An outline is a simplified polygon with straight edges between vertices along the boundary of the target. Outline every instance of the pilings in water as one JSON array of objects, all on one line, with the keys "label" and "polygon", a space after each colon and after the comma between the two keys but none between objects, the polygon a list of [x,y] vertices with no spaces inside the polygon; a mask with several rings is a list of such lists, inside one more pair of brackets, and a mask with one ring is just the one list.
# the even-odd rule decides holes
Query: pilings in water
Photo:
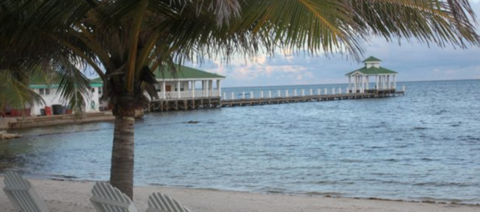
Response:
[{"label": "pilings in water", "polygon": [[158,111],[172,111],[187,110],[191,110],[211,108],[216,108],[221,106],[221,97],[206,97],[204,98],[192,98],[174,99],[152,100],[150,101],[145,109],[147,112]]}]

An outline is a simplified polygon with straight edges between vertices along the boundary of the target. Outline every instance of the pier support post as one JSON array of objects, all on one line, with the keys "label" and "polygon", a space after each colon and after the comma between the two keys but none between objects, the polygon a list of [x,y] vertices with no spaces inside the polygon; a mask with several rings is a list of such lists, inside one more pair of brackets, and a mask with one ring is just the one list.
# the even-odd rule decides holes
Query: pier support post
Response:
[{"label": "pier support post", "polygon": [[306,90],[302,89],[302,96],[305,96],[305,91]]},{"label": "pier support post", "polygon": [[270,91],[268,91],[269,98],[272,98],[272,92]]},{"label": "pier support post", "polygon": [[250,99],[253,99],[254,98],[253,91],[251,91],[250,94]]},{"label": "pier support post", "polygon": [[288,99],[289,94],[288,90],[285,90],[285,97],[287,97]]},{"label": "pier support post", "polygon": [[164,99],[166,99],[166,83],[167,82],[163,81],[161,83],[162,88],[161,86],[162,95],[161,98]]},{"label": "pier support post", "polygon": [[369,82],[370,84],[369,80],[369,76],[365,76],[366,78],[366,89],[369,90]]},{"label": "pier support post", "polygon": [[310,96],[313,96],[313,89],[310,89]]},{"label": "pier support post", "polygon": [[181,98],[181,94],[180,81],[177,81],[177,98],[180,99]]},{"label": "pier support post", "polygon": [[242,95],[242,99],[245,99],[245,92],[243,90]]},{"label": "pier support post", "polygon": [[264,93],[265,92],[261,91],[260,96],[261,99],[265,98],[264,97]]},{"label": "pier support post", "polygon": [[332,88],[332,94],[335,95],[335,88]]},{"label": "pier support post", "polygon": [[191,86],[192,96],[193,100],[195,97],[195,81],[191,81]]},{"label": "pier support post", "polygon": [[218,95],[221,96],[221,80],[217,80],[216,84],[217,86]]},{"label": "pier support post", "polygon": [[393,75],[393,83],[394,83],[393,87],[395,90],[397,86],[396,85],[396,75]]},{"label": "pier support post", "polygon": [[295,88],[294,93],[294,97],[298,96],[297,95],[297,90]]},{"label": "pier support post", "polygon": [[281,91],[279,89],[277,92],[277,97],[281,97]]},{"label": "pier support post", "polygon": [[356,74],[355,77],[353,84],[353,92],[351,93],[357,93],[357,89],[358,77]]},{"label": "pier support post", "polygon": [[327,95],[328,93],[328,91],[326,87],[324,90],[324,94]]},{"label": "pier support post", "polygon": [[231,95],[231,100],[234,100],[235,98],[234,92],[232,92]]},{"label": "pier support post", "polygon": [[321,89],[317,89],[317,95],[321,95]]},{"label": "pier support post", "polygon": [[340,95],[341,93],[342,95],[342,88],[337,89],[340,91],[338,91]]},{"label": "pier support post", "polygon": [[348,87],[347,92],[351,92],[351,77],[349,74],[348,79]]}]

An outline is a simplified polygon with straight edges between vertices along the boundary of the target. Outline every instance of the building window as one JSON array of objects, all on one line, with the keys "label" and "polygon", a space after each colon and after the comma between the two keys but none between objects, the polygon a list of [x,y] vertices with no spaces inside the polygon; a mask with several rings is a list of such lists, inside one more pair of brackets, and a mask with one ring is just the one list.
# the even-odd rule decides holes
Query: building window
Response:
[{"label": "building window", "polygon": [[44,88],[46,89],[43,88],[41,89],[39,89],[39,94],[42,95],[50,95],[50,89],[48,88]]}]

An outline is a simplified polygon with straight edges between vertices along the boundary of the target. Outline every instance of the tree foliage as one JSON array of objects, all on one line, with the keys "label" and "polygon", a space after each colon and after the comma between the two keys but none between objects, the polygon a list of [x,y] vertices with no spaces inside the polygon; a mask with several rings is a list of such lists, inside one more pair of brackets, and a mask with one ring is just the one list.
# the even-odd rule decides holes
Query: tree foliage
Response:
[{"label": "tree foliage", "polygon": [[[16,64],[24,70],[39,65],[50,66],[59,61],[70,61],[74,66],[89,65],[104,81],[104,95],[113,106],[119,128],[115,128],[114,149],[131,149],[112,157],[112,163],[121,168],[123,162],[129,162],[128,171],[118,170],[112,165],[112,175],[119,173],[117,179],[133,178],[133,122],[121,122],[134,116],[134,108],[143,106],[147,99],[143,92],[151,90],[156,78],[152,73],[160,66],[167,65],[174,72],[176,63],[186,60],[220,57],[226,61],[234,55],[242,55],[248,58],[263,52],[271,54],[277,49],[286,49],[294,51],[308,50],[311,54],[321,54],[344,53],[358,60],[363,52],[363,42],[373,36],[380,36],[389,41],[396,39],[414,39],[426,44],[449,45],[464,48],[470,45],[480,46],[479,36],[475,31],[476,19],[468,0],[68,0],[0,0],[0,64],[7,66]],[[132,197],[131,179],[123,187],[117,182],[111,182]],[[64,92],[70,94],[73,90],[66,86]],[[72,84],[71,79],[64,84]]]}]

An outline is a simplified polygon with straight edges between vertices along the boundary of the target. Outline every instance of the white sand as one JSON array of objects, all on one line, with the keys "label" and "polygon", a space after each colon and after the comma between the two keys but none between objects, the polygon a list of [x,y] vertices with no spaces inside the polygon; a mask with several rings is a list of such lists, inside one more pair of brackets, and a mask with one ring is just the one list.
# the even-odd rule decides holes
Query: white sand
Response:
[{"label": "white sand", "polygon": [[[426,212],[431,211],[440,212],[445,211],[480,212],[480,206],[475,206],[448,204],[418,203],[409,202],[374,200],[365,200],[342,198],[332,198],[316,197],[296,196],[272,194],[261,194],[238,192],[216,191],[209,190],[176,188],[156,187],[135,187],[134,194],[134,202],[139,211],[146,211],[148,195],[154,192],[162,192],[176,199],[186,206],[194,212],[248,212],[252,211],[265,212],[292,212],[296,211],[307,212],[332,212],[357,211],[362,212],[391,211]],[[89,200],[94,182],[80,182],[30,179],[38,194],[45,199],[47,205],[51,212],[95,212]],[[11,204],[4,193],[0,191],[0,212],[14,212],[13,208]],[[4,188],[3,178],[0,176],[0,186]]]}]

